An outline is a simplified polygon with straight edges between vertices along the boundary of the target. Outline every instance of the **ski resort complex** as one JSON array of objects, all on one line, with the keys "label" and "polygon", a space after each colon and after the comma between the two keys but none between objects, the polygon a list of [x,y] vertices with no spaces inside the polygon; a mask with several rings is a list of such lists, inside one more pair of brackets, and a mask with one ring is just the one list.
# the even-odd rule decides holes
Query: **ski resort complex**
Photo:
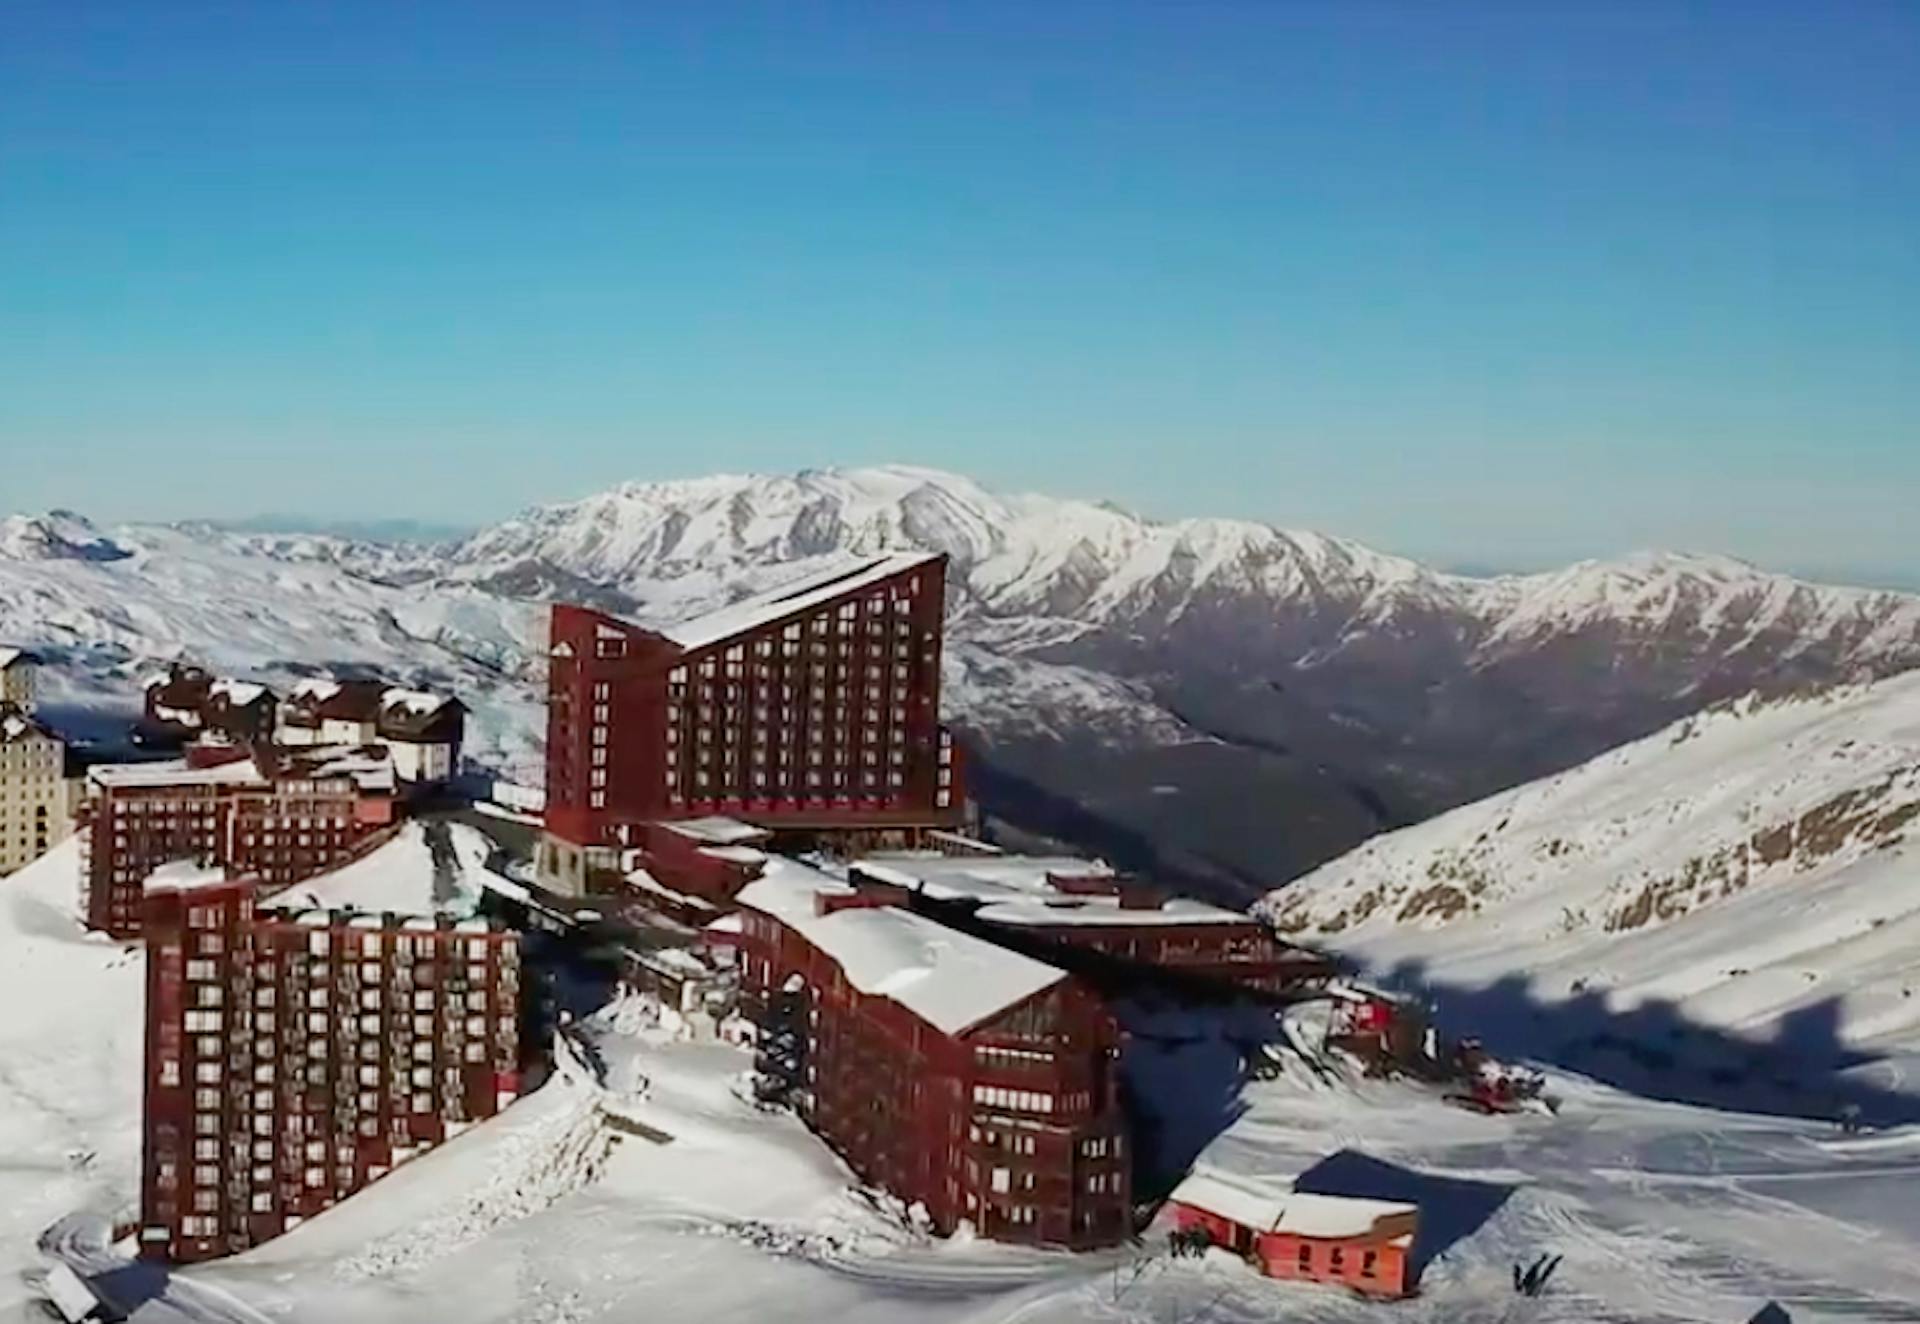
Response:
[{"label": "ski resort complex", "polygon": [[[17,830],[19,890],[0,899],[1,982],[23,1008],[50,988],[87,1046],[52,1050],[52,1030],[12,1047],[0,1133],[41,1152],[67,1133],[108,1135],[105,1160],[75,1145],[69,1191],[100,1161],[127,1175],[95,1201],[116,1225],[49,1224],[80,1203],[23,1214],[80,1291],[125,1312],[123,1253],[171,1267],[180,1292],[216,1281],[300,1319],[273,1266],[381,1278],[461,1245],[502,1249],[523,1225],[543,1249],[505,1296],[570,1267],[579,1243],[616,1277],[666,1265],[693,1228],[751,1280],[745,1245],[783,1272],[909,1276],[919,1299],[1007,1302],[1039,1282],[1045,1318],[1176,1318],[1217,1297],[1232,1320],[1284,1314],[1301,1291],[1328,1320],[1361,1320],[1408,1296],[1493,1318],[1517,1294],[1586,1324],[1585,1302],[1631,1294],[1649,1319],[1743,1318],[1675,1269],[1679,1254],[1587,1220],[1588,1201],[1629,1230],[1640,1206],[1609,1186],[1616,1141],[1642,1165],[1671,1163],[1679,1134],[1747,1134],[1809,1194],[1843,1168],[1864,1192],[1910,1168],[1873,1159],[1914,1112],[1860,1035],[1880,1032],[1894,1051],[1912,1014],[1899,884],[1914,807],[1913,681],[1721,707],[1575,770],[1379,840],[1244,913],[1148,863],[1124,866],[982,813],[944,722],[983,680],[978,644],[946,645],[947,562],[935,553],[863,553],[763,571],[673,622],[634,625],[588,607],[551,607],[524,702],[546,702],[553,784],[456,777],[468,740],[500,745],[426,670],[326,674],[146,662],[122,668],[139,710],[130,745],[60,734],[71,677],[15,658],[5,732],[34,757],[0,763],[18,798],[84,759],[77,843]],[[1865,1284],[1846,1316],[1899,1320],[1900,1277],[1802,1218],[1795,1237]],[[1665,989],[1682,957],[1705,1030],[1614,1007],[1594,979]],[[65,1051],[119,1055],[137,1080],[73,1088],[37,1073]],[[1673,1179],[1724,1204],[1779,1189],[1765,1172]],[[1750,1253],[1738,1223],[1684,1218],[1690,1257],[1717,1239]],[[1803,1038],[1762,1044],[1739,1021],[1776,1005]],[[1605,1255],[1666,1266],[1630,1289],[1604,1279]],[[1812,1066],[1821,1007],[1832,1006],[1835,1068]],[[1815,1281],[1823,1269],[1794,1245],[1765,1252]],[[1581,1070],[1656,1094],[1666,1105],[1608,1092]],[[78,900],[96,935],[62,934]],[[1462,990],[1447,982],[1470,969],[1498,983]],[[476,1319],[496,1316],[441,1276]]]}]

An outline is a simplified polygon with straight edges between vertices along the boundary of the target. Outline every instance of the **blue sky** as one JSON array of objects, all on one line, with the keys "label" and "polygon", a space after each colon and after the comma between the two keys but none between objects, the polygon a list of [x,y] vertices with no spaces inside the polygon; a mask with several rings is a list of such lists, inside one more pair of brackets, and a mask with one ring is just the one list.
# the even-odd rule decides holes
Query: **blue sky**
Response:
[{"label": "blue sky", "polygon": [[1771,564],[1881,578],[1920,575],[1911,527],[1920,463],[1920,9],[1909,4],[1510,4],[991,2],[855,5],[35,3],[0,8],[0,507],[68,505],[108,518],[279,512],[480,521],[631,478],[898,460],[961,469],[995,485],[1110,498],[1159,515],[1231,514],[1324,528],[1451,564],[1529,565],[1656,544],[1729,551]]}]

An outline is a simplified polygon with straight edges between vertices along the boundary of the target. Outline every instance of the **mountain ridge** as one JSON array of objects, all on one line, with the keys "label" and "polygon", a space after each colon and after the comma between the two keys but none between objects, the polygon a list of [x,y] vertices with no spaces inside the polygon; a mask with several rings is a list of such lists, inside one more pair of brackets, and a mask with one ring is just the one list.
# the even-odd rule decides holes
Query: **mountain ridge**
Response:
[{"label": "mountain ridge", "polygon": [[[418,666],[482,691],[484,756],[524,779],[538,772],[539,603],[581,600],[646,623],[668,623],[855,554],[902,547],[944,551],[951,557],[949,709],[991,787],[990,825],[1116,851],[1120,862],[1226,898],[1246,899],[1373,836],[1570,765],[1739,693],[1783,694],[1895,673],[1920,663],[1920,596],[1807,583],[1708,553],[1642,553],[1527,576],[1463,577],[1329,535],[1232,519],[1148,520],[1105,502],[992,492],[972,479],[924,467],[890,466],[628,483],[573,501],[535,507],[453,544],[429,545],[188,525],[128,525],[103,534],[72,514],[52,517],[64,534],[0,540],[0,635],[32,635],[41,619],[100,688],[135,662],[190,653],[275,674],[346,661]],[[330,602],[343,624],[332,638],[318,624]],[[126,559],[87,560],[96,543]],[[46,559],[53,542],[83,555]]]}]

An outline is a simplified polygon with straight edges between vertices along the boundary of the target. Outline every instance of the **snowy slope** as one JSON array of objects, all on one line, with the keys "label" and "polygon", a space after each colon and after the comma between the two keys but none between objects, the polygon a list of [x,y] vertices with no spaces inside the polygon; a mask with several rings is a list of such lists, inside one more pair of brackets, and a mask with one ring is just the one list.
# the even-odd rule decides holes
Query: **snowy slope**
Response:
[{"label": "snowy slope", "polygon": [[78,842],[70,841],[0,884],[0,1319],[27,1318],[29,1291],[20,1274],[39,1263],[33,1243],[58,1218],[81,1208],[120,1218],[137,1203],[144,981],[143,954],[85,934],[75,917],[78,903]]},{"label": "snowy slope", "polygon": [[[1079,1256],[920,1236],[893,1208],[853,1190],[846,1170],[791,1117],[757,1110],[735,1088],[751,1054],[715,1044],[677,1042],[627,1001],[588,1023],[605,1076],[582,1075],[578,1065],[509,1109],[273,1243],[241,1256],[180,1271],[134,1314],[135,1324],[320,1324],[455,1320],[468,1324],[568,1324],[651,1317],[667,1302],[676,1317],[800,1324],[1162,1324],[1166,1321],[1452,1324],[1514,1318],[1509,1269],[1548,1248],[1568,1256],[1552,1291],[1523,1313],[1541,1324],[1654,1324],[1745,1319],[1774,1298],[1801,1324],[1920,1320],[1920,1214],[1910,1196],[1920,1172],[1920,1134],[1910,1129],[1847,1141],[1820,1123],[1731,1115],[1639,1100],[1571,1077],[1556,1081],[1566,1106],[1559,1121],[1498,1122],[1449,1109],[1433,1096],[1393,1082],[1329,1083],[1303,1073],[1248,1086],[1241,1112],[1205,1153],[1208,1164],[1278,1182],[1317,1173],[1326,1187],[1415,1195],[1431,1202],[1423,1295],[1395,1306],[1263,1279],[1227,1257],[1172,1261],[1158,1227],[1136,1248]],[[32,1280],[51,1260],[33,1248],[43,1229],[81,1227],[53,1239],[54,1252],[96,1274],[113,1259],[69,1213],[119,1214],[134,1198],[142,964],[116,945],[79,940],[73,914],[77,856],[71,844],[0,887],[0,1243],[0,1320],[41,1320]],[[1163,1047],[1173,1055],[1210,1050],[1182,1023]],[[103,1280],[144,1295],[138,1275],[109,1271]]]},{"label": "snowy slope", "polygon": [[[422,916],[444,913],[463,918],[475,912],[483,889],[482,877],[494,846],[484,834],[465,824],[415,821],[404,825],[394,837],[337,870],[316,876],[274,896],[268,904],[277,909],[352,909],[364,912]],[[433,840],[439,834],[445,854],[443,866],[436,858]]]},{"label": "snowy slope", "polygon": [[[44,657],[45,701],[94,707],[137,708],[140,680],[157,663],[181,658],[286,687],[296,676],[339,666],[372,668],[403,682],[454,687],[475,710],[473,754],[523,771],[533,766],[539,727],[527,701],[544,624],[539,608],[467,588],[397,588],[364,576],[339,544],[325,540],[242,537],[207,530],[139,526],[102,534],[70,514],[57,520],[56,536],[35,534],[48,521],[10,520],[14,533],[0,537],[0,638],[26,640]],[[118,555],[73,554],[67,549],[105,545]]]},{"label": "snowy slope", "polygon": [[1705,712],[1577,768],[1372,841],[1272,895],[1267,906],[1282,928],[1326,941],[1381,967],[1417,962],[1438,983],[1473,986],[1518,976],[1545,1002],[1598,993],[1616,1010],[1659,999],[1698,1024],[1767,1037],[1785,1022],[1835,1009],[1840,1039],[1855,1045],[1920,1044],[1920,676],[1769,703],[1747,700]]}]

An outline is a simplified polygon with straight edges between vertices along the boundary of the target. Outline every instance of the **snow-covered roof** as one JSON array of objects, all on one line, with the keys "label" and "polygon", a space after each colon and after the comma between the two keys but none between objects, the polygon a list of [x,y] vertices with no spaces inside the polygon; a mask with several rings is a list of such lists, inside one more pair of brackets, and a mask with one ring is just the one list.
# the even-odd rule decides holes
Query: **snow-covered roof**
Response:
[{"label": "snow-covered roof", "polygon": [[427,717],[443,709],[451,700],[450,696],[395,687],[386,689],[381,696],[382,708],[401,707],[414,717]]},{"label": "snow-covered roof", "polygon": [[[1252,1180],[1214,1171],[1195,1171],[1172,1192],[1171,1200],[1218,1216],[1256,1231],[1281,1232],[1320,1239],[1347,1239],[1373,1235],[1383,1220],[1418,1216],[1418,1207],[1414,1204],[1282,1190]],[[1396,1239],[1409,1234],[1404,1227],[1392,1230]]]},{"label": "snow-covered roof", "polygon": [[858,593],[897,575],[939,559],[939,553],[915,551],[861,558],[843,563],[661,631],[662,636],[686,649],[697,649],[738,634],[807,611],[845,595]]},{"label": "snow-covered roof", "polygon": [[722,815],[695,818],[662,822],[660,826],[695,841],[711,846],[737,845],[764,840],[770,835],[766,830]]},{"label": "snow-covered roof", "polygon": [[[55,1263],[45,1274],[44,1287],[49,1299],[64,1320],[71,1324],[80,1324],[99,1315],[101,1303],[93,1292],[72,1268],[64,1263]],[[4,670],[4,663],[0,663],[0,670]]]},{"label": "snow-covered roof", "polygon": [[101,764],[88,769],[88,778],[93,783],[106,788],[129,788],[196,785],[266,785],[267,781],[251,758],[244,758],[210,767],[192,768],[184,759],[128,764]]},{"label": "snow-covered roof", "polygon": [[452,848],[451,872],[441,873],[429,842],[425,823],[412,822],[381,846],[345,865],[292,886],[263,905],[275,909],[354,909],[369,912],[424,916],[447,913],[459,916],[471,915],[477,907],[482,889],[495,881],[486,867],[492,846],[484,834],[461,823],[447,824],[447,840]]},{"label": "snow-covered roof", "polygon": [[894,907],[849,907],[824,916],[818,913],[818,897],[855,895],[852,888],[803,864],[777,856],[769,858],[765,874],[740,892],[740,904],[777,918],[836,962],[851,985],[865,994],[892,1000],[947,1035],[960,1033],[1066,979],[1065,971],[945,927],[934,921]]},{"label": "snow-covered roof", "polygon": [[0,673],[6,670],[22,660],[31,661],[31,657],[25,650],[15,647],[0,647]]},{"label": "snow-covered roof", "polygon": [[291,687],[290,696],[297,699],[320,702],[330,698],[339,693],[342,688],[340,682],[329,678],[308,678],[297,682]]},{"label": "snow-covered roof", "polygon": [[203,864],[193,860],[181,859],[164,864],[153,870],[145,880],[144,889],[149,892],[164,891],[184,891],[223,885],[229,880],[224,866]]},{"label": "snow-covered roof", "polygon": [[9,708],[0,711],[0,744],[33,738],[58,740],[57,736],[48,728],[32,718]]},{"label": "snow-covered roof", "polygon": [[718,908],[713,903],[703,898],[682,893],[659,882],[651,873],[644,869],[635,869],[625,874],[625,881],[637,890],[656,895],[674,904],[697,910],[712,911]]},{"label": "snow-covered roof", "polygon": [[238,707],[247,707],[256,702],[266,694],[265,686],[255,683],[223,678],[213,682],[209,689],[209,696],[225,696],[231,705]]},{"label": "snow-covered roof", "polygon": [[1117,893],[1061,889],[1055,879],[1109,880],[1120,887],[1120,877],[1105,864],[1071,857],[1011,855],[956,857],[927,852],[882,852],[860,859],[853,867],[869,877],[944,901],[972,900],[981,904],[975,914],[983,920],[1018,925],[1159,926],[1170,924],[1258,924],[1251,916],[1187,898],[1165,898],[1156,907],[1128,908]]},{"label": "snow-covered roof", "polygon": [[327,746],[297,749],[285,770],[286,776],[316,779],[351,778],[361,790],[376,792],[393,791],[397,785],[397,776],[390,751],[382,747]]}]

